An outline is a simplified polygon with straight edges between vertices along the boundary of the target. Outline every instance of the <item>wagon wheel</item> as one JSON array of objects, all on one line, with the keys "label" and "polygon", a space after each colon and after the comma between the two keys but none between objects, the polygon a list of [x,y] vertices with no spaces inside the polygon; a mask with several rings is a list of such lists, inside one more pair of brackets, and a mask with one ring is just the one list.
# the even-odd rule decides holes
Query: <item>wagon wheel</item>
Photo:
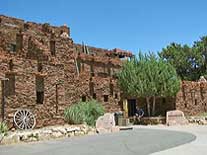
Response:
[{"label": "wagon wheel", "polygon": [[20,109],[22,110],[17,110],[14,115],[14,122],[16,126],[20,129],[26,130],[27,129],[33,129],[36,123],[35,117],[34,116],[29,110],[25,109]]}]

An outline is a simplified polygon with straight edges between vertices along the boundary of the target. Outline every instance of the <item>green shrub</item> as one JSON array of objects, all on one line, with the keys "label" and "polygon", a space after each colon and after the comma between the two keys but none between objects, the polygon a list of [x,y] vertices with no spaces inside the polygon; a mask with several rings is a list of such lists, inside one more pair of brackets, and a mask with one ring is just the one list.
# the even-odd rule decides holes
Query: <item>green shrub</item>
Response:
[{"label": "green shrub", "polygon": [[8,127],[7,126],[4,122],[0,122],[0,134],[5,134],[6,135],[8,131]]},{"label": "green shrub", "polygon": [[104,114],[104,109],[102,105],[95,100],[91,100],[91,101],[84,102],[80,102],[71,106],[66,108],[64,112],[64,114],[65,120],[69,123],[76,124],[80,124],[85,122],[86,123],[89,125],[94,126],[96,121],[98,118],[100,116]]}]

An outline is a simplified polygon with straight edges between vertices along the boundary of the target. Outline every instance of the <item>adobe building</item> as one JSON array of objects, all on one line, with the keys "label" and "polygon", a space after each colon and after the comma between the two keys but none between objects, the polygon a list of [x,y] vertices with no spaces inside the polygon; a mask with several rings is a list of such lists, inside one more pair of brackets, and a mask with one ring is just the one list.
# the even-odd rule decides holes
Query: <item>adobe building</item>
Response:
[{"label": "adobe building", "polygon": [[119,111],[119,105],[121,98],[121,93],[117,85],[117,81],[115,73],[120,69],[123,60],[132,57],[132,53],[118,49],[108,50],[99,48],[82,46],[83,45],[75,44],[70,36],[70,29],[65,25],[58,27],[49,25],[48,23],[43,24],[39,24],[1,15],[0,16],[0,70],[1,88],[0,92],[1,106],[1,118],[12,124],[14,113],[19,109],[28,109],[35,115],[36,121],[36,127],[60,124],[64,123],[63,114],[65,108],[81,100],[84,101],[94,98],[103,104],[107,112],[112,112]]}]

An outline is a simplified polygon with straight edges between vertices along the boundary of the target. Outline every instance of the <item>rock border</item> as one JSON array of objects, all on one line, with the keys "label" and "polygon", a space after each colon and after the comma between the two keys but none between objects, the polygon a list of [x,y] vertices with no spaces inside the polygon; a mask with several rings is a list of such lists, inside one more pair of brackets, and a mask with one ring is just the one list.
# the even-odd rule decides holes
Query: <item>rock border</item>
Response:
[{"label": "rock border", "polygon": [[88,135],[93,135],[97,134],[95,129],[96,128],[85,125],[65,125],[61,126],[53,126],[45,127],[40,129],[26,130],[17,130],[13,132],[11,131],[9,131],[7,135],[2,135],[1,138],[0,145],[5,145],[18,143],[33,142],[49,140],[53,139],[70,137]]}]

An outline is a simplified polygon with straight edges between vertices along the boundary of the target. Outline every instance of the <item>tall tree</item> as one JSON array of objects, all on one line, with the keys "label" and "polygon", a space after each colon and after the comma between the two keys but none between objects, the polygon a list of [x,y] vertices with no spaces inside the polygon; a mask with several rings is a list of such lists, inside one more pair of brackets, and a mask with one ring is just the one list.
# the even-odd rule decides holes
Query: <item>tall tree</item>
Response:
[{"label": "tall tree", "polygon": [[180,76],[182,80],[190,80],[195,81],[199,79],[201,75],[202,76],[205,76],[207,73],[207,36],[203,36],[205,37],[201,37],[199,41],[194,42],[193,47],[189,47],[188,45],[182,45],[174,43],[172,43],[165,48],[163,48],[159,55],[162,59],[168,62],[175,67],[176,70],[178,75]]},{"label": "tall tree", "polygon": [[195,42],[194,43],[193,47],[192,48],[196,56],[195,58],[197,62],[197,66],[199,67],[199,73],[200,77],[202,75],[206,75],[207,73],[207,36],[204,36],[200,38],[201,39]]},{"label": "tall tree", "polygon": [[[136,57],[125,63],[122,70],[118,73],[118,82],[120,86],[120,87],[126,95],[131,96],[139,97],[143,97],[146,99],[148,116],[154,115],[155,114],[156,102],[156,98],[158,97],[162,97],[175,96],[179,89],[180,83],[180,81],[173,66],[152,54],[146,54],[144,55],[140,52],[137,59]],[[152,105],[152,111],[150,110]],[[152,99],[152,104],[151,102]]]}]

